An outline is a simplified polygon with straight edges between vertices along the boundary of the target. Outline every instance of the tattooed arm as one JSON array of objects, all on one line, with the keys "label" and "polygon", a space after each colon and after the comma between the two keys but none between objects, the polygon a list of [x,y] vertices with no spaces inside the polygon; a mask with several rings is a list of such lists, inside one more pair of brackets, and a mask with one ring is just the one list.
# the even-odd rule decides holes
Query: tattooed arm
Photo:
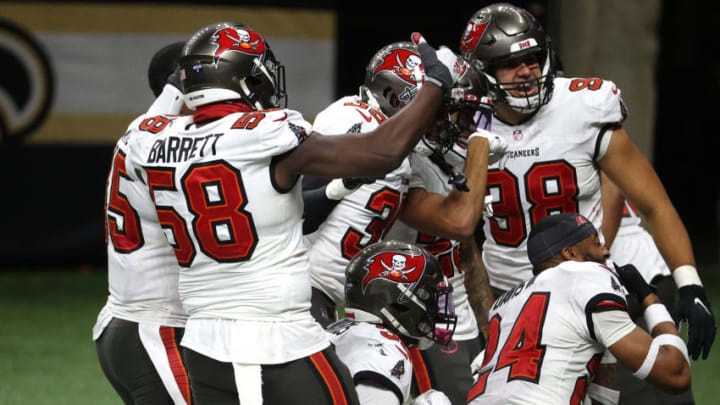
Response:
[{"label": "tattooed arm", "polygon": [[490,308],[494,300],[489,281],[489,277],[482,260],[480,251],[473,236],[461,240],[460,251],[461,267],[465,274],[464,283],[467,293],[469,301],[475,315],[478,327],[486,340],[487,339],[488,325],[488,316]]},{"label": "tattooed arm", "polygon": [[589,386],[587,395],[592,399],[592,405],[617,405],[619,398],[619,387],[617,382],[616,367],[616,362],[610,363],[601,363],[596,371],[595,378]]}]

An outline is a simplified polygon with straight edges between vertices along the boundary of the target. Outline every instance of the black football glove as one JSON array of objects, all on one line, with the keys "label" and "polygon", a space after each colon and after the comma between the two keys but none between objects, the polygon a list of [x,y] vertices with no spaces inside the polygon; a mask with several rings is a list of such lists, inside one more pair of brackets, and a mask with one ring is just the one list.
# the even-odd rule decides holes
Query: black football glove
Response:
[{"label": "black football glove", "polygon": [[439,60],[435,49],[429,45],[420,33],[414,32],[411,37],[413,42],[418,46],[418,50],[421,58],[426,78],[426,80],[431,82],[440,87],[444,92],[448,93],[452,85],[452,77],[448,67],[446,66]]},{"label": "black football glove", "polygon": [[715,318],[703,287],[698,285],[688,285],[678,289],[678,293],[679,297],[676,311],[680,321],[687,321],[688,329],[688,354],[696,361],[702,351],[702,359],[707,358],[716,334],[716,329]]},{"label": "black football glove", "polygon": [[655,292],[654,288],[649,284],[645,280],[634,265],[630,264],[619,266],[614,262],[615,269],[623,285],[625,286],[629,293],[633,294],[639,301],[642,305],[643,300],[649,295]]}]

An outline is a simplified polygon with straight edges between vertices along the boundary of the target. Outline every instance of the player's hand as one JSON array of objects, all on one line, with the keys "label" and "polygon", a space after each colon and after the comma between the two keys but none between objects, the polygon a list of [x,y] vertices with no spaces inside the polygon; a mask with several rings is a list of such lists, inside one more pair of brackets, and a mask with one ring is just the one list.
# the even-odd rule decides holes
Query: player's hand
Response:
[{"label": "player's hand", "polygon": [[452,86],[453,80],[450,71],[453,67],[449,68],[439,60],[435,49],[429,45],[420,33],[416,32],[411,35],[412,41],[418,46],[418,50],[421,58],[426,77],[426,81],[432,82],[447,93]]},{"label": "player's hand", "polygon": [[708,355],[716,334],[716,327],[714,315],[709,302],[706,297],[705,292],[703,287],[699,285],[689,285],[678,288],[678,293],[679,297],[677,309],[676,311],[681,321],[686,321],[688,326],[688,354],[696,361],[702,351],[702,358],[706,359]]},{"label": "player's hand", "polygon": [[411,403],[411,405],[452,405],[449,399],[443,392],[432,389],[415,398]]},{"label": "player's hand", "polygon": [[506,163],[509,157],[508,150],[508,146],[505,140],[501,137],[492,133],[482,129],[479,129],[468,137],[468,142],[474,137],[481,137],[487,139],[489,143],[488,165],[492,165],[498,162],[499,169],[503,170]]},{"label": "player's hand", "polygon": [[436,51],[436,55],[438,59],[441,63],[447,67],[450,72],[453,84],[458,80],[463,69],[461,67],[458,62],[458,58],[456,54],[451,50],[447,47],[443,45]]},{"label": "player's hand", "polygon": [[654,293],[654,289],[647,283],[634,265],[630,264],[620,266],[614,264],[616,272],[618,275],[622,283],[630,293],[635,295],[641,303],[650,294]]}]

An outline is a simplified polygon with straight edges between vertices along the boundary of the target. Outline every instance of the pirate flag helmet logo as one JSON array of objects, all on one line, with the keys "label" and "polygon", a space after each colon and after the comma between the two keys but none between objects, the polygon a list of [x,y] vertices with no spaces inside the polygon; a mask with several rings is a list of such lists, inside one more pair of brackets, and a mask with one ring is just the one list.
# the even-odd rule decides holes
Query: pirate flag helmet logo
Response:
[{"label": "pirate flag helmet logo", "polygon": [[249,54],[262,55],[265,51],[265,44],[262,37],[256,32],[246,27],[227,27],[216,31],[211,38],[217,47],[214,54],[214,62],[216,66],[219,59],[226,52],[240,52]]}]

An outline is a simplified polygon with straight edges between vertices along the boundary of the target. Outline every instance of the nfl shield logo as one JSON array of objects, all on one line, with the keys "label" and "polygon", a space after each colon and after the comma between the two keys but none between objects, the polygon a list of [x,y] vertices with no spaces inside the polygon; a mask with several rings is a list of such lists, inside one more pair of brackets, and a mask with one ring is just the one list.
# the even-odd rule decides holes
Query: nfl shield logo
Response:
[{"label": "nfl shield logo", "polygon": [[521,130],[514,130],[512,135],[514,140],[516,141],[520,141],[523,139],[523,135]]}]

